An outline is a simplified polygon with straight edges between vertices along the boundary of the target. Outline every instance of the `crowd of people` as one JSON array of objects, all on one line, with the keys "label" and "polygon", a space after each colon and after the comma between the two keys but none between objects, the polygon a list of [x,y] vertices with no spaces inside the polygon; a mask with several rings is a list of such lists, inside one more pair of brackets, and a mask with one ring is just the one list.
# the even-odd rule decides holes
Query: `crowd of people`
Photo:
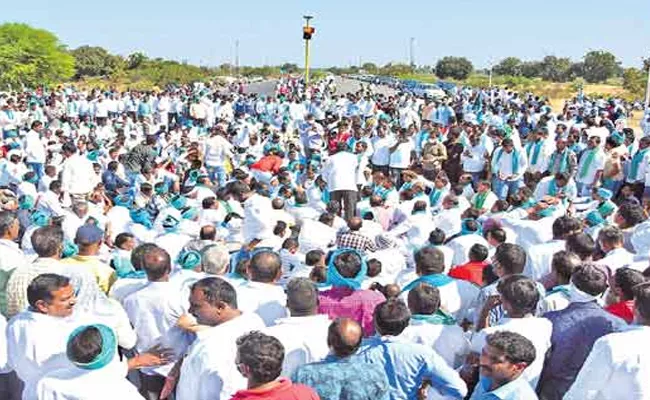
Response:
[{"label": "crowd of people", "polygon": [[368,87],[347,94],[330,78],[306,87],[299,79],[281,78],[272,94],[248,93],[243,84],[225,88],[210,84],[171,86],[157,92],[57,88],[0,94],[0,209],[0,388],[0,399],[50,400],[157,399],[399,400],[403,399],[650,400],[650,352],[644,344],[650,337],[650,110],[644,110],[640,128],[628,126],[630,107],[622,100],[578,96],[554,111],[546,98],[501,88],[456,88],[435,99]]}]

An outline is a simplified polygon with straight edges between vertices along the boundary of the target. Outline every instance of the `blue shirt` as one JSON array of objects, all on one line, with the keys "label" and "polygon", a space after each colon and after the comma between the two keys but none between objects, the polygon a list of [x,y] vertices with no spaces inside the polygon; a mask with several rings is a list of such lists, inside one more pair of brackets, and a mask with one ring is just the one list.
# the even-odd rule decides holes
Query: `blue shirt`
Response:
[{"label": "blue shirt", "polygon": [[492,382],[490,378],[482,377],[476,386],[473,394],[470,400],[538,400],[538,398],[528,382],[520,376],[516,379],[492,391],[488,391]]},{"label": "blue shirt", "polygon": [[627,325],[625,321],[604,310],[594,301],[585,303],[573,302],[566,309],[547,313],[543,315],[553,323],[553,329],[551,339],[551,348],[546,360],[538,386],[538,394],[546,400],[561,399],[575,380],[595,341],[606,334],[623,330]]},{"label": "blue shirt", "polygon": [[321,400],[337,400],[341,399],[352,400],[388,400],[389,385],[383,369],[377,365],[371,365],[361,362],[353,356],[341,359],[331,355],[322,361],[301,366],[295,371],[291,379],[295,383],[301,383],[311,387],[316,390]]},{"label": "blue shirt", "polygon": [[389,400],[396,400],[417,399],[418,391],[423,382],[427,380],[431,382],[431,386],[445,396],[456,399],[463,399],[467,393],[467,387],[456,371],[449,367],[445,360],[431,348],[427,346],[410,342],[399,337],[387,336],[383,337],[375,336],[363,341],[361,348],[355,357],[365,362],[382,366],[388,379],[390,387]]}]

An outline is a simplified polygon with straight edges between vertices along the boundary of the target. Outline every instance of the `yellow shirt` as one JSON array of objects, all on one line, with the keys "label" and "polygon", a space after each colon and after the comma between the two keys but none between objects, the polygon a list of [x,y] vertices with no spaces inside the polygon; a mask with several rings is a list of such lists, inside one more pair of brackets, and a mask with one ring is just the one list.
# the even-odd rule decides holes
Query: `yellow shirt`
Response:
[{"label": "yellow shirt", "polygon": [[77,256],[66,258],[61,261],[62,263],[74,266],[75,265],[82,266],[92,272],[95,276],[99,287],[104,293],[108,294],[110,288],[117,278],[115,271],[111,267],[99,260],[98,256],[85,256],[77,255]]}]

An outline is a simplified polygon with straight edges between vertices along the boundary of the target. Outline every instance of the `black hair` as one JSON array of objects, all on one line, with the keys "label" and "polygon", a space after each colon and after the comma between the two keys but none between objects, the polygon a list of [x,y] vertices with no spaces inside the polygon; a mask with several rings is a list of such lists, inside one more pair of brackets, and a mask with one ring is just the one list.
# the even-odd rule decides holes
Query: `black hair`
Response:
[{"label": "black hair", "polygon": [[431,315],[437,312],[441,304],[440,293],[439,289],[437,287],[424,283],[419,283],[414,288],[409,291],[407,299],[409,309],[414,314],[418,314]]},{"label": "black hair", "polygon": [[494,256],[494,258],[504,270],[507,275],[517,274],[521,274],[524,270],[527,258],[525,250],[519,245],[508,243],[501,243],[496,249]]},{"label": "black hair", "polygon": [[70,283],[70,279],[61,275],[50,273],[45,273],[38,276],[31,281],[27,288],[27,298],[30,306],[35,309],[37,301],[41,301],[49,302],[53,299],[52,292],[56,291],[71,284]]},{"label": "black hair", "polygon": [[131,263],[136,270],[142,270],[144,266],[145,262],[144,261],[144,257],[146,253],[153,249],[158,248],[157,244],[151,243],[145,243],[138,246],[132,251],[131,256],[131,260],[130,258]]},{"label": "black hair", "polygon": [[317,265],[325,254],[325,252],[319,249],[314,249],[306,253],[305,258],[305,265],[314,267],[313,266]]},{"label": "black hair", "polygon": [[574,234],[570,235],[566,238],[565,245],[566,250],[575,254],[583,261],[584,261],[591,257],[596,249],[596,245],[592,237],[585,233],[581,232]]},{"label": "black hair", "polygon": [[439,273],[443,273],[445,268],[444,263],[444,255],[440,249],[430,246],[426,246],[415,253],[414,258],[417,272],[422,275],[427,275]]},{"label": "black hair", "polygon": [[350,251],[346,251],[339,254],[335,257],[334,261],[334,265],[340,274],[345,278],[352,278],[356,277],[360,273],[362,261],[359,255],[355,252]]},{"label": "black hair", "polygon": [[574,270],[580,265],[581,261],[579,257],[575,254],[566,250],[562,250],[557,252],[553,255],[551,264],[552,268],[555,272],[558,277],[564,278],[564,281],[569,282]]},{"label": "black hair", "polygon": [[581,227],[580,221],[575,218],[567,216],[561,216],[554,221],[552,226],[553,238],[557,239],[561,239],[574,232],[580,231]]},{"label": "black hair", "polygon": [[477,243],[473,245],[470,249],[468,254],[469,256],[470,261],[479,262],[485,261],[487,258],[489,254],[488,248],[486,246]]},{"label": "black hair", "polygon": [[88,326],[76,335],[67,343],[66,354],[71,361],[78,363],[86,364],[91,362],[102,352],[103,344],[103,340],[99,329],[93,326]]},{"label": "black hair", "polygon": [[645,212],[642,206],[637,204],[631,203],[623,203],[618,209],[617,213],[625,222],[626,227],[633,227],[646,220]]},{"label": "black hair", "polygon": [[623,268],[617,269],[614,275],[614,279],[616,286],[620,288],[622,292],[623,296],[623,300],[628,301],[634,299],[634,291],[633,289],[635,286],[645,282],[646,280],[642,273],[636,270],[629,268]]},{"label": "black hair", "polygon": [[411,317],[409,309],[401,299],[389,299],[384,302],[377,305],[373,313],[375,326],[379,335],[389,335],[396,336],[400,335],[409,324],[410,317]]},{"label": "black hair", "polygon": [[646,282],[638,285],[633,288],[634,296],[635,306],[638,312],[641,317],[648,321],[650,320],[650,282]]},{"label": "black hair", "polygon": [[239,362],[248,367],[254,381],[259,384],[264,384],[273,381],[281,375],[284,358],[284,348],[281,342],[276,338],[258,331],[252,331],[238,338],[236,342]]},{"label": "black hair", "polygon": [[536,350],[532,342],[528,339],[520,334],[508,331],[500,331],[489,335],[486,338],[486,344],[502,353],[506,360],[513,364],[522,363],[529,365],[536,359]]},{"label": "black hair", "polygon": [[237,295],[235,290],[231,284],[221,278],[213,277],[209,277],[200,280],[194,283],[191,288],[193,290],[200,290],[203,294],[210,305],[217,306],[220,301],[228,305],[233,309],[237,309]]},{"label": "black hair", "polygon": [[116,247],[121,249],[122,247],[126,242],[130,240],[135,239],[135,236],[132,234],[127,232],[123,232],[119,234],[118,234],[115,239],[114,244]]},{"label": "black hair", "polygon": [[540,294],[534,281],[522,275],[511,275],[499,281],[497,289],[502,298],[508,301],[512,306],[514,310],[522,314],[534,313],[540,298]]},{"label": "black hair", "polygon": [[445,241],[446,237],[445,232],[441,229],[439,228],[435,228],[437,229],[432,230],[429,235],[429,242],[433,245],[442,245]]},{"label": "black hair", "polygon": [[584,263],[575,269],[571,279],[571,281],[577,289],[593,296],[598,296],[605,292],[608,286],[607,281],[608,281],[607,274],[601,269],[602,267],[592,263]]},{"label": "black hair", "polygon": [[378,260],[373,258],[367,262],[367,274],[366,274],[368,277],[373,278],[377,276],[381,273],[382,269],[382,265],[381,261]]}]

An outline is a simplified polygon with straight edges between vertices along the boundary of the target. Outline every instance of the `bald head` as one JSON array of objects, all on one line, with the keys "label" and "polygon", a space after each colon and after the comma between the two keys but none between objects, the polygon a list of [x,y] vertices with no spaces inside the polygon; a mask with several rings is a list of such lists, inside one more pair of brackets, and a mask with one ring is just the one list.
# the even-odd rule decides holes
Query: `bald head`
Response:
[{"label": "bald head", "polygon": [[272,200],[272,205],[273,209],[278,210],[280,210],[284,208],[285,203],[283,199],[278,197],[277,197]]},{"label": "bald head", "polygon": [[275,281],[280,277],[281,271],[281,259],[277,253],[270,251],[261,251],[253,256],[248,267],[248,273],[252,281],[266,283],[271,283]]},{"label": "bald head", "polygon": [[149,249],[143,256],[143,268],[147,275],[148,281],[158,281],[166,279],[171,271],[171,261],[169,253],[163,249],[157,246],[156,246]]},{"label": "bald head", "polygon": [[345,318],[338,318],[329,326],[327,342],[329,346],[336,356],[341,357],[347,357],[355,353],[358,349],[361,343],[363,336],[363,332],[359,323],[351,319]]},{"label": "bald head", "polygon": [[361,229],[362,225],[362,219],[358,217],[354,217],[350,219],[348,223],[348,226],[351,231],[358,231]]}]

